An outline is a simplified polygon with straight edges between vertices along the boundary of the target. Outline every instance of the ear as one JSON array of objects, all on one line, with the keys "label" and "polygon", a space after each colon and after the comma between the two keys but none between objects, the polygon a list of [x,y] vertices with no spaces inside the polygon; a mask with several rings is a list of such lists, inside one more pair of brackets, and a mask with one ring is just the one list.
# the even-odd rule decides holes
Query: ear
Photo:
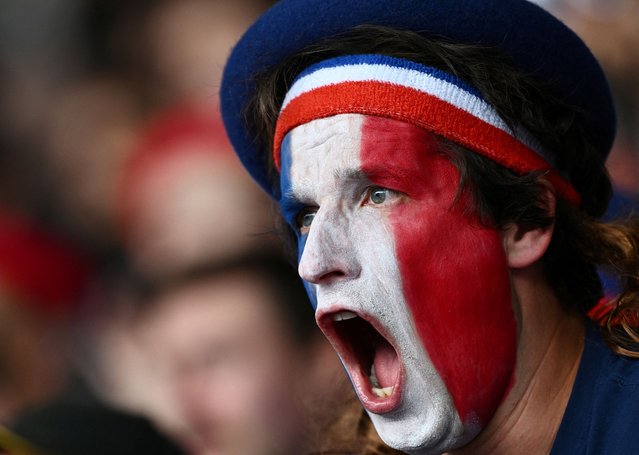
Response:
[{"label": "ear", "polygon": [[[529,227],[514,223],[508,225],[502,232],[502,240],[508,263],[511,268],[524,268],[533,264],[542,258],[548,248],[553,234],[554,222],[549,225],[542,227]],[[549,187],[545,194],[545,199],[548,215],[554,217],[556,206],[556,197]]]}]

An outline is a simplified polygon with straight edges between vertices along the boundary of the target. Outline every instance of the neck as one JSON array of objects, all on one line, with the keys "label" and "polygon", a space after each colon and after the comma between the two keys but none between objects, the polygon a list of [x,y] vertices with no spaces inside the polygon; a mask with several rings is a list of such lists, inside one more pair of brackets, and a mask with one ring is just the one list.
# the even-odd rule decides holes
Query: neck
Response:
[{"label": "neck", "polygon": [[546,285],[538,269],[513,272],[514,305],[520,322],[519,333],[518,356],[514,385],[487,426],[474,441],[461,449],[450,452],[451,455],[518,454],[546,454],[550,452],[570,396],[583,350],[584,338],[584,325],[582,316],[564,309],[550,288]]}]

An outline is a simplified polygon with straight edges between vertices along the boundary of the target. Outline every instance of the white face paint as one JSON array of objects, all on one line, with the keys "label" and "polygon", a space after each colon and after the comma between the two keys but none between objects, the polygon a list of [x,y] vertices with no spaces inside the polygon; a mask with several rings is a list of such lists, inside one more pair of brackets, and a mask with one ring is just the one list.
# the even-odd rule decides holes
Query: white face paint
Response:
[{"label": "white face paint", "polygon": [[[417,334],[404,294],[395,247],[395,239],[389,217],[395,205],[402,203],[403,194],[375,187],[362,172],[360,156],[362,126],[366,116],[344,114],[309,122],[290,131],[282,151],[284,166],[283,171],[283,194],[308,208],[298,218],[302,225],[302,237],[307,234],[298,270],[303,279],[312,284],[316,294],[318,323],[341,357],[359,397],[383,440],[392,447],[413,454],[436,454],[467,443],[479,430],[462,422],[452,398]],[[380,388],[393,387],[390,396],[378,396],[372,389],[368,371],[348,341],[374,332],[362,319],[366,321],[385,337],[387,342],[375,335],[372,352],[367,352],[368,363],[380,366],[377,374]],[[351,318],[353,312],[359,318]]]}]

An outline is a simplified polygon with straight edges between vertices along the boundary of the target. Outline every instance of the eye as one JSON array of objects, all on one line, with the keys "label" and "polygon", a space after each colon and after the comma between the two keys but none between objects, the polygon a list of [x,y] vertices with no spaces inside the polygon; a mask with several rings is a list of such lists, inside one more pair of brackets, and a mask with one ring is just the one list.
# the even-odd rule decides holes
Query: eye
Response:
[{"label": "eye", "polygon": [[362,205],[378,205],[387,204],[395,200],[401,193],[396,192],[396,191],[381,187],[370,187],[366,192],[364,200]]},{"label": "eye", "polygon": [[369,196],[369,200],[374,204],[381,204],[386,201],[388,194],[389,190],[382,188],[376,188],[372,189]]},{"label": "eye", "polygon": [[317,210],[316,208],[305,208],[297,214],[296,219],[296,226],[301,233],[305,235],[309,231]]}]

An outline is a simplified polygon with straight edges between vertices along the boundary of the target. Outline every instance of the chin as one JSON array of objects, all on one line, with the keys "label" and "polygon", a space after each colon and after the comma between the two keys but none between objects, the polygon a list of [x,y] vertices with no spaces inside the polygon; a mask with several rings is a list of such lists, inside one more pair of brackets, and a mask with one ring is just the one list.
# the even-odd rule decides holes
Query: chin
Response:
[{"label": "chin", "polygon": [[464,430],[460,431],[453,428],[447,427],[439,422],[433,425],[428,422],[424,422],[423,427],[414,431],[408,431],[404,428],[401,420],[390,422],[379,421],[374,423],[376,430],[386,445],[411,455],[439,455],[464,446],[470,442],[477,433],[476,431],[468,432]]},{"label": "chin", "polygon": [[482,429],[477,425],[462,424],[451,397],[446,391],[443,383],[436,372],[424,373],[422,364],[422,371],[416,374],[411,374],[411,368],[407,366],[405,388],[402,401],[399,407],[391,413],[379,414],[367,411],[376,430],[381,438],[388,446],[412,455],[430,455],[441,454],[468,444]]}]

